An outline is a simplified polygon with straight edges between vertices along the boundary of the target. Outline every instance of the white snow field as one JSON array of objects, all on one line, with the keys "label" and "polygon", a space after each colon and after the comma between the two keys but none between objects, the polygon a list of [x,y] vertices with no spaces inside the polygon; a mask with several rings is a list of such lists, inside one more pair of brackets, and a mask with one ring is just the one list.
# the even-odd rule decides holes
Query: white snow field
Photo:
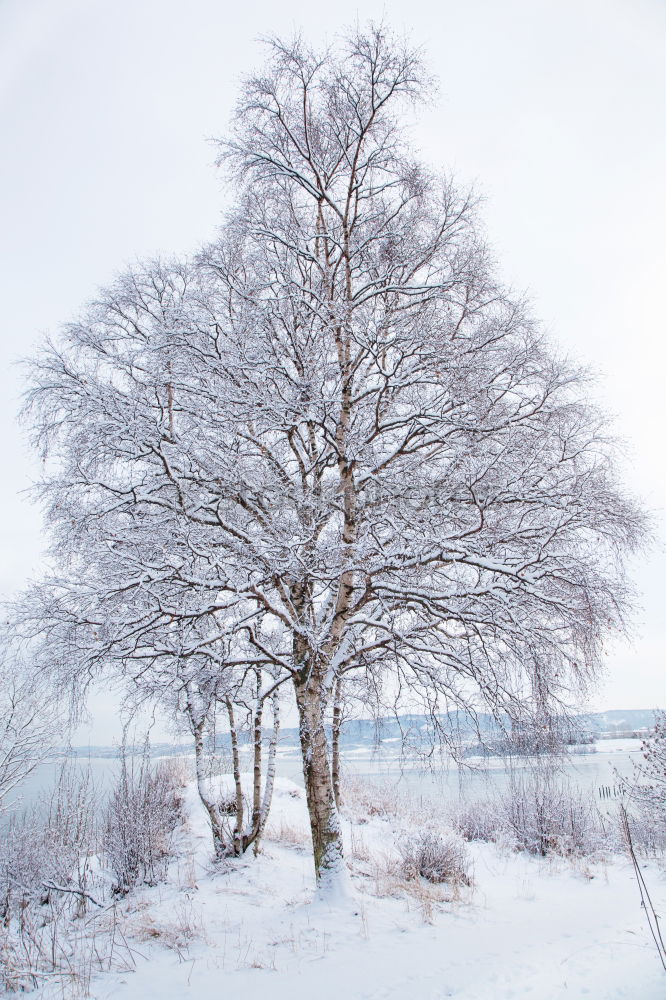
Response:
[{"label": "white snow field", "polygon": [[[334,907],[314,898],[304,791],[288,779],[278,779],[269,831],[260,854],[223,867],[211,863],[211,842],[206,819],[192,786],[187,789],[188,828],[168,883],[132,893],[123,901],[123,931],[134,954],[136,970],[94,977],[90,990],[95,998],[180,1000],[187,997],[244,1000],[444,1000],[506,1000],[525,997],[534,1000],[664,1000],[666,981],[648,931],[632,869],[623,857],[581,861],[532,857],[490,844],[471,844],[473,886],[454,889],[423,884],[410,890],[390,873],[396,823],[377,816],[344,820],[348,857],[352,870],[351,899]],[[644,872],[658,913],[666,911],[666,878],[655,865],[647,864]]]}]

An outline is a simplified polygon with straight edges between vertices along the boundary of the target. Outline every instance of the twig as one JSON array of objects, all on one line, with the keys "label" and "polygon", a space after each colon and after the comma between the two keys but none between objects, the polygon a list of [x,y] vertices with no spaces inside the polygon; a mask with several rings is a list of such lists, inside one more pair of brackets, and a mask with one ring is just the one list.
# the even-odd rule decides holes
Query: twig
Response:
[{"label": "twig", "polygon": [[666,948],[662,937],[658,915],[657,915],[635,853],[626,807],[623,803],[620,808],[622,827],[627,847],[633,866],[641,898],[641,905],[645,911],[648,925],[657,949],[662,966],[666,972]]},{"label": "twig", "polygon": [[101,909],[104,909],[103,905],[87,892],[79,888],[65,887],[48,882],[43,883],[44,888],[54,891],[79,895],[89,900]]}]

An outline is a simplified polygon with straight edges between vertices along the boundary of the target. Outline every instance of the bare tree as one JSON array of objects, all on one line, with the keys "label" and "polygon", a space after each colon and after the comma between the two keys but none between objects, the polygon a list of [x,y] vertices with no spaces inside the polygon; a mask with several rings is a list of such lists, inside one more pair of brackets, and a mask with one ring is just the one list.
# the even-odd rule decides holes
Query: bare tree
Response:
[{"label": "bare tree", "polygon": [[655,797],[662,803],[662,807],[666,812],[666,711],[660,710],[655,710],[655,723],[653,732],[647,735],[642,742],[641,750],[643,758],[643,763],[637,769],[638,774],[644,781],[647,786],[653,790]]},{"label": "bare tree", "polygon": [[57,729],[57,709],[55,701],[41,685],[36,685],[32,679],[21,676],[18,667],[5,663],[0,672],[0,811],[7,807],[5,801],[10,794],[15,791],[34,769],[48,757],[54,746]]},{"label": "bare tree", "polygon": [[429,95],[429,83],[418,56],[381,28],[371,28],[320,54],[301,43],[271,42],[266,69],[243,86],[231,139],[219,146],[238,196],[218,239],[187,264],[148,264],[123,277],[33,362],[29,410],[38,444],[55,459],[41,490],[67,569],[44,590],[39,632],[61,663],[141,662],[144,635],[168,635],[171,623],[195,616],[216,623],[205,644],[235,638],[234,668],[266,667],[277,680],[290,679],[296,701],[317,879],[322,890],[340,884],[345,872],[326,725],[339,682],[362,673],[407,705],[421,697],[432,713],[447,705],[520,717],[568,704],[599,670],[604,635],[623,628],[628,599],[622,556],[645,537],[644,517],[615,481],[604,418],[587,403],[585,377],[552,351],[525,308],[497,282],[469,195],[416,162],[405,142],[404,107]]},{"label": "bare tree", "polygon": [[[210,821],[215,854],[218,859],[242,855],[253,845],[256,853],[270,812],[276,768],[277,743],[280,725],[279,685],[258,666],[239,672],[221,669],[218,662],[200,656],[196,658],[174,658],[171,670],[163,662],[151,681],[142,675],[138,688],[141,699],[145,700],[147,694],[169,708],[183,722],[193,738],[197,791]],[[219,784],[218,739],[228,738],[235,794],[231,801],[216,786],[215,777]],[[241,740],[247,736],[251,749],[252,786],[249,801],[243,787],[241,757]],[[270,704],[272,720],[268,747],[264,748],[265,705]],[[220,733],[219,713],[225,718],[224,734]]]},{"label": "bare tree", "polygon": [[645,829],[646,839],[655,843],[663,843],[666,832],[666,712],[662,710],[655,710],[655,729],[643,739],[641,749],[641,759],[634,767],[632,777],[621,779],[621,786],[627,798],[636,808],[638,817]]}]

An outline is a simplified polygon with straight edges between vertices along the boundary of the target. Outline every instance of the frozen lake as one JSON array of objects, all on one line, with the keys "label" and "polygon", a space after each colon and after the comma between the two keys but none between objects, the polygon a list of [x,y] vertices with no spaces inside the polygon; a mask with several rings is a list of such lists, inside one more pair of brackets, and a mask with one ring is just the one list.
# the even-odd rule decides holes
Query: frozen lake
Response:
[{"label": "frozen lake", "polygon": [[[510,763],[504,758],[471,758],[461,767],[438,755],[429,766],[419,759],[402,757],[383,750],[379,752],[359,750],[346,753],[343,758],[343,770],[345,774],[396,787],[414,794],[451,800],[459,798],[481,798],[500,790],[509,782],[511,773],[528,772],[535,764],[534,758],[514,757]],[[640,739],[602,740],[593,745],[595,751],[581,754],[574,753],[552,760],[570,782],[600,798],[599,788],[603,786],[613,787],[617,782],[616,774],[630,777],[635,763],[640,763]],[[39,803],[47,803],[55,786],[62,761],[52,761],[37,768],[20,789],[20,806],[24,808]],[[111,786],[119,770],[119,759],[108,757],[73,757],[68,759],[73,768],[89,774],[95,788],[103,795]],[[279,754],[278,773],[301,784],[303,780],[300,758],[296,751],[284,751]],[[251,769],[249,753],[245,757],[244,769]],[[193,764],[193,758],[187,756],[179,759]]]},{"label": "frozen lake", "polygon": [[[462,766],[438,757],[429,764],[386,754],[358,751],[344,755],[343,770],[345,774],[400,788],[415,794],[452,800],[462,797],[472,799],[485,797],[507,786],[512,774],[528,773],[537,763],[535,758],[515,757],[510,761],[501,757],[471,758]],[[595,752],[571,753],[561,758],[549,758],[549,762],[553,764],[571,784],[602,798],[598,789],[616,785],[619,777],[630,777],[635,765],[641,761],[641,741],[637,739],[602,740],[584,749]],[[302,784],[301,766],[297,756],[281,757],[279,773]]]}]

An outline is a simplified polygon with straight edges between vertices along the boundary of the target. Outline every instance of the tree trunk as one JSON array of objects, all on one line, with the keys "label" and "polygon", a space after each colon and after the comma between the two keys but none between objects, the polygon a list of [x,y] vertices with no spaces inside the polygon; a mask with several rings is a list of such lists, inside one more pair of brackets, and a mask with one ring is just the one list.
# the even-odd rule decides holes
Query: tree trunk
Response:
[{"label": "tree trunk", "polygon": [[279,694],[276,690],[272,698],[273,728],[269,745],[266,778],[259,822],[255,844],[255,854],[258,853],[258,845],[267,821],[271,805],[275,779],[277,746],[280,725],[279,702]]},{"label": "tree trunk", "polygon": [[230,728],[230,734],[233,774],[235,789],[235,824],[233,834],[233,856],[241,856],[243,852],[243,832],[244,804],[240,768],[240,761],[238,741],[238,735],[236,727],[233,706],[231,701],[227,698],[226,705]]},{"label": "tree trunk", "polygon": [[[279,696],[276,691],[272,698],[273,718],[273,726],[268,749],[265,784],[263,794],[258,806],[253,812],[251,825],[244,836],[244,851],[253,843],[255,857],[259,852],[260,841],[268,818],[271,807],[275,776],[277,744],[280,724],[279,707]],[[255,769],[255,796],[261,792],[261,754],[259,760],[259,775]]]},{"label": "tree trunk", "polygon": [[[261,807],[262,748],[263,701],[261,699],[261,671],[256,670],[256,698],[254,716],[254,726],[253,739],[254,743],[253,780],[253,802],[250,826],[251,836],[258,828],[260,819]],[[248,839],[248,843],[252,841]]]},{"label": "tree trunk", "polygon": [[341,805],[340,766],[340,737],[343,718],[342,705],[342,679],[338,678],[335,685],[332,725],[332,780],[336,807],[339,811]]},{"label": "tree trunk", "polygon": [[295,689],[299,718],[305,789],[311,828],[314,863],[318,889],[326,895],[332,892],[345,892],[347,872],[343,856],[342,838],[329,761],[324,721],[325,703],[320,685],[310,677],[304,682],[296,682]]},{"label": "tree trunk", "polygon": [[228,851],[228,846],[226,842],[224,826],[219,811],[217,803],[211,798],[208,779],[204,771],[204,753],[203,734],[204,726],[203,722],[194,727],[195,764],[198,794],[201,801],[210,819],[215,853],[216,858],[221,859]]}]

